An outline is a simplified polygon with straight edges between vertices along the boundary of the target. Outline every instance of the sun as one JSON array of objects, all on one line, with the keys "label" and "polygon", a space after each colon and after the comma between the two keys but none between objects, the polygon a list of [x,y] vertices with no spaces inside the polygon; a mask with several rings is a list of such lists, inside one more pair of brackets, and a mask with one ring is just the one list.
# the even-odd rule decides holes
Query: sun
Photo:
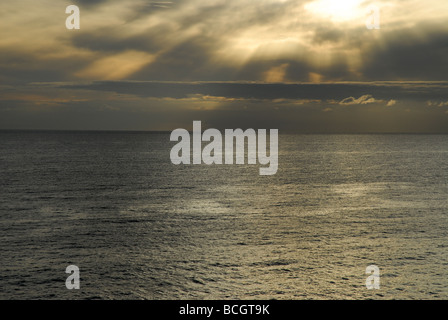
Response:
[{"label": "sun", "polygon": [[338,22],[346,21],[358,18],[362,13],[360,6],[365,0],[316,0],[306,5],[305,4],[305,9],[315,15],[325,18],[329,18],[333,21]]}]

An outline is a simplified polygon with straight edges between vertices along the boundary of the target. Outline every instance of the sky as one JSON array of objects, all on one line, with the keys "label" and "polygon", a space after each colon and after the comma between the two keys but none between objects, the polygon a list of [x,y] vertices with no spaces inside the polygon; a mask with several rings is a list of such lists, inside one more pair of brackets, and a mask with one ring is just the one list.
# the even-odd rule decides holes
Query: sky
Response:
[{"label": "sky", "polygon": [[[448,1],[444,0],[186,0],[158,1],[134,0],[121,1],[114,0],[19,0],[0,2],[0,129],[101,130],[173,130],[177,128],[191,128],[193,119],[202,121],[203,127],[277,129],[282,132],[317,133],[399,132],[414,133],[448,133]],[[69,15],[65,11],[68,5],[77,5],[80,10],[80,29],[66,29],[66,20]],[[365,27],[372,15],[371,6],[379,9],[379,30]]]}]

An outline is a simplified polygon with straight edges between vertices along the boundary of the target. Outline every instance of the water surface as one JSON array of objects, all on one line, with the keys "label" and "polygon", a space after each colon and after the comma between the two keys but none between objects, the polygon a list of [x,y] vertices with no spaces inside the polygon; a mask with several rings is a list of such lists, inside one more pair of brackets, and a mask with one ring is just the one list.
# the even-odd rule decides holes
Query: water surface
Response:
[{"label": "water surface", "polygon": [[[0,132],[0,299],[378,299],[448,299],[448,199],[448,135],[279,135],[279,169],[275,176],[259,176],[259,165],[171,165],[169,133],[77,132]],[[381,269],[381,290],[367,290],[365,269],[373,263]],[[67,290],[65,267],[76,264],[81,270],[81,290]]]}]

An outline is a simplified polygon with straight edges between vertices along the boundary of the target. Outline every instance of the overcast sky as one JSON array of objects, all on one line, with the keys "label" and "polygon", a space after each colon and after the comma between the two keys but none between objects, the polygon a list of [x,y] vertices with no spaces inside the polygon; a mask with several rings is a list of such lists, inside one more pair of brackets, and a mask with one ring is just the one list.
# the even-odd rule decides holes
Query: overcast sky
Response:
[{"label": "overcast sky", "polygon": [[[0,129],[163,130],[172,130],[179,127],[190,128],[193,120],[203,120],[204,126],[220,128],[277,128],[285,132],[448,132],[448,0],[442,0],[338,0],[184,0],[162,1],[130,0],[126,1],[78,0],[18,0],[0,2]],[[79,5],[81,13],[81,29],[67,30],[65,8],[71,4]],[[365,25],[369,4],[380,8],[380,29],[368,30]]]}]

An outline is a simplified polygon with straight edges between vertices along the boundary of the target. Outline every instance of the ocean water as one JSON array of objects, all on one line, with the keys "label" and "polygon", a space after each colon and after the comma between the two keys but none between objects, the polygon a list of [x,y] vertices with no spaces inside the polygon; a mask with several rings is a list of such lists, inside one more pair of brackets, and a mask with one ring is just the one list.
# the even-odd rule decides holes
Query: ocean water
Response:
[{"label": "ocean water", "polygon": [[[259,176],[259,165],[171,165],[169,133],[77,132],[38,132],[2,131],[0,135],[0,299],[448,299],[448,135],[279,135],[279,169],[275,176]],[[68,290],[65,285],[67,266],[73,264],[80,268],[80,290]],[[380,268],[380,289],[368,290],[365,284],[369,264]]]}]

